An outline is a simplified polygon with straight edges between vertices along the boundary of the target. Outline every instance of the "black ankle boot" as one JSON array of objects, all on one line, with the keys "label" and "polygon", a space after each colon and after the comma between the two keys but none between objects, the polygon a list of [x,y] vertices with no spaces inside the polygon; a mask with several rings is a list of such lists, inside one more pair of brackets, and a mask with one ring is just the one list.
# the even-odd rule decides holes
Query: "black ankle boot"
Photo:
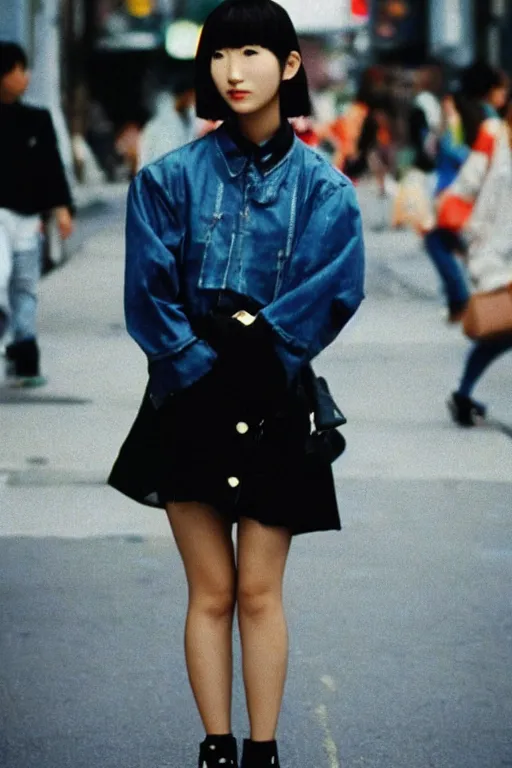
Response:
[{"label": "black ankle boot", "polygon": [[260,742],[255,742],[249,739],[244,739],[242,760],[240,768],[280,768],[277,745],[276,741]]},{"label": "black ankle boot", "polygon": [[452,396],[448,403],[448,407],[454,421],[461,426],[470,427],[475,426],[486,418],[486,409],[484,405],[475,401],[469,397],[456,392]]},{"label": "black ankle boot", "polygon": [[200,744],[200,751],[199,755],[198,768],[238,768],[237,747],[236,739],[230,734],[219,736],[207,736],[205,740]]}]

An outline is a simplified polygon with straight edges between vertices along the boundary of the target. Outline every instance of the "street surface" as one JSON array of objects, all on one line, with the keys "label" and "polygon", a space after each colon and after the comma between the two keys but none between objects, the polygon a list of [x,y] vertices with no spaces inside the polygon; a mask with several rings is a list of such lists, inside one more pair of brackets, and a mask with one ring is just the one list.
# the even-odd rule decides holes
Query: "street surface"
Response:
[{"label": "street surface", "polygon": [[[349,449],[335,467],[344,531],[295,539],[287,572],[286,597],[291,635],[290,670],[279,734],[282,768],[500,768],[512,765],[512,429],[512,354],[491,368],[476,394],[490,405],[496,425],[465,431],[451,424],[444,402],[456,385],[468,346],[459,329],[445,324],[435,275],[413,234],[376,230],[382,214],[370,189],[360,191],[367,231],[368,261],[367,299],[354,321],[318,362],[349,421],[344,431]],[[196,764],[197,744],[203,735],[188,686],[182,648],[186,592],[181,565],[163,514],[131,503],[104,485],[107,473],[137,410],[145,382],[145,360],[124,330],[122,305],[124,189],[111,191],[107,207],[82,229],[83,246],[63,268],[48,275],[41,285],[40,333],[47,387],[33,392],[9,390],[0,381],[0,768],[185,768]],[[248,735],[237,645],[234,728],[238,738]]]}]

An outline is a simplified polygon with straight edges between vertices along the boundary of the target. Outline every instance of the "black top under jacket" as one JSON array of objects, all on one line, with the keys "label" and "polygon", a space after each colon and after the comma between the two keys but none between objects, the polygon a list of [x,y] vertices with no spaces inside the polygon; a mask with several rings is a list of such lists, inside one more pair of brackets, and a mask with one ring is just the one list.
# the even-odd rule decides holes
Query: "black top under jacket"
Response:
[{"label": "black top under jacket", "polygon": [[24,215],[42,214],[54,208],[64,206],[72,209],[72,200],[62,161],[59,153],[56,135],[51,116],[48,110],[17,103],[11,104],[0,103],[0,206]]}]

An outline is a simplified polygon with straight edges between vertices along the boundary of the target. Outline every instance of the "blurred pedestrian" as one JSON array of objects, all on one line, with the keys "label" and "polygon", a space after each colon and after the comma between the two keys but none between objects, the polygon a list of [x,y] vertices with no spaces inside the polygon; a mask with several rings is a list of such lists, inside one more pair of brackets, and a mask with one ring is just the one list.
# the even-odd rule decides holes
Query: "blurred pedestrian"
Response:
[{"label": "blurred pedestrian", "polygon": [[[512,149],[511,135],[508,123],[500,118],[508,92],[508,82],[502,74],[485,65],[479,65],[466,72],[469,90],[484,96],[480,103],[483,117],[473,148],[472,156],[464,169],[463,176],[452,189],[453,198],[446,200],[447,209],[454,200],[458,200],[461,216],[468,216],[468,206],[472,205],[467,228],[469,241],[467,260],[475,294],[491,292],[491,301],[495,291],[508,287],[512,306]],[[459,386],[448,403],[454,422],[467,427],[474,426],[486,418],[486,406],[472,397],[475,387],[490,365],[503,354],[512,349],[512,325],[509,330],[496,337],[483,338],[474,343],[467,358]],[[501,301],[495,311],[502,313]]]},{"label": "blurred pedestrian", "polygon": [[381,67],[371,67],[364,70],[360,75],[358,88],[355,98],[342,109],[335,119],[319,126],[319,133],[322,139],[327,139],[333,143],[336,149],[332,164],[340,170],[345,172],[348,164],[355,163],[360,156],[360,141],[364,126],[370,111],[370,105],[376,97],[382,96],[384,91],[384,76]]},{"label": "blurred pedestrian", "polygon": [[57,145],[57,139],[49,111],[22,104],[21,99],[28,86],[29,76],[26,54],[20,46],[11,42],[0,42],[0,314],[2,318],[0,333],[5,332],[8,324],[12,342],[6,347],[7,370],[13,384],[20,386],[38,386],[46,383],[40,372],[40,356],[36,326],[37,290],[41,267],[41,215],[53,211],[56,217],[60,234],[64,239],[70,236],[73,230],[71,194]]},{"label": "blurred pedestrian", "polygon": [[174,84],[172,93],[167,89],[163,89],[158,92],[156,99],[155,113],[141,131],[139,147],[139,169],[158,159],[168,152],[179,148],[193,141],[198,135],[198,128],[195,117],[195,93],[191,74],[187,77],[181,76]]},{"label": "blurred pedestrian", "polygon": [[390,97],[376,94],[368,100],[366,117],[363,122],[356,146],[350,155],[346,159],[342,170],[355,182],[359,181],[365,174],[370,173],[376,182],[379,194],[382,198],[387,195],[387,180],[393,173],[394,168],[393,153],[394,144],[393,139],[393,126],[394,110]]},{"label": "blurred pedestrian", "polygon": [[428,174],[432,174],[436,170],[437,147],[443,124],[443,114],[441,102],[443,87],[443,79],[441,67],[436,61],[428,61],[416,71],[414,87],[415,93],[409,119],[409,128],[410,140],[413,151],[412,166]]},{"label": "blurred pedestrian", "polygon": [[[308,87],[297,36],[287,12],[271,0],[226,0],[213,11],[204,25],[197,55],[197,111],[201,118],[225,121],[216,131],[144,168],[132,183],[128,202],[125,304],[128,330],[149,357],[149,385],[139,415],[110,476],[110,484],[141,502],[165,507],[185,566],[190,593],[186,630],[186,656],[190,681],[206,732],[199,759],[201,768],[238,765],[236,742],[231,732],[232,624],[237,603],[242,647],[244,677],[251,732],[244,745],[241,768],[279,768],[276,732],[286,676],[287,632],[282,600],[282,583],[292,537],[301,533],[341,529],[329,455],[312,447],[310,420],[311,403],[301,382],[312,358],[331,343],[356,311],[363,297],[364,258],[360,214],[352,184],[295,136],[287,118],[311,114]],[[234,523],[238,524],[237,557],[231,536]]]},{"label": "blurred pedestrian", "polygon": [[459,233],[441,227],[436,219],[435,202],[438,195],[450,184],[469,154],[469,148],[464,144],[461,131],[454,130],[456,124],[461,127],[452,97],[448,94],[443,97],[443,75],[441,67],[436,61],[429,61],[416,72],[415,95],[409,119],[409,133],[413,152],[412,169],[404,181],[404,189],[409,184],[415,187],[415,198],[410,205],[419,214],[416,228],[424,237],[425,248],[441,280],[447,303],[447,318],[449,322],[458,322],[467,304],[469,292],[465,271],[457,256],[465,247]]},{"label": "blurred pedestrian", "polygon": [[427,249],[445,282],[448,300],[449,320],[456,323],[462,319],[469,299],[470,292],[466,273],[457,255],[464,254],[466,248],[465,237],[469,232],[474,206],[485,180],[496,142],[496,138],[503,124],[499,115],[507,101],[507,82],[500,71],[484,63],[475,63],[462,72],[461,103],[466,105],[465,112],[461,112],[467,144],[471,146],[471,152],[464,148],[457,148],[449,138],[442,149],[455,155],[459,153],[460,166],[444,179],[440,177],[437,187],[437,215],[436,228],[426,236]]}]

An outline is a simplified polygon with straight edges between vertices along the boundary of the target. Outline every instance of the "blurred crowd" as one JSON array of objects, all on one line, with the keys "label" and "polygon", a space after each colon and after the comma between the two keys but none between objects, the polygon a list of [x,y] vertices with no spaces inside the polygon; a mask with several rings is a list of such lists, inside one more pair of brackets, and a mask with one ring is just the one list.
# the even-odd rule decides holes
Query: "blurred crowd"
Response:
[{"label": "blurred crowd", "polygon": [[[315,115],[291,121],[297,136],[357,183],[369,178],[391,214],[384,226],[410,228],[418,235],[442,286],[448,322],[463,323],[466,333],[476,342],[467,360],[459,387],[453,394],[449,404],[455,422],[470,427],[486,416],[485,406],[472,398],[473,389],[489,365],[512,346],[512,227],[509,213],[512,200],[512,106],[508,74],[480,61],[448,76],[440,63],[433,60],[413,71],[376,65],[361,72],[352,98],[340,99],[333,92],[330,109],[325,110],[326,94],[314,94]],[[39,224],[41,212],[54,209],[63,238],[71,234],[73,206],[49,114],[20,104],[28,83],[26,53],[13,43],[0,44],[0,105],[5,167],[10,169],[2,184],[0,262],[0,341],[10,323],[13,344],[7,348],[17,381],[30,387],[42,384],[35,327],[36,287],[39,276]],[[85,131],[71,135],[78,180],[84,180],[87,153],[96,161],[99,172],[111,180],[133,177],[142,166],[216,128],[216,124],[196,119],[192,71],[189,66],[170,82],[165,72],[153,94],[151,109],[143,121],[114,128],[101,105],[92,101]],[[489,304],[488,316],[502,323],[502,327],[476,332],[468,330],[474,295],[506,290],[506,301],[498,311]],[[59,181],[52,190],[35,182],[38,172]],[[47,199],[28,199],[28,190],[45,188]],[[30,231],[29,248],[23,239],[23,260],[17,242],[26,227]],[[26,153],[36,140],[39,153]],[[27,139],[19,128],[23,117]],[[6,182],[7,176],[16,180],[16,185]],[[41,155],[40,166],[33,160]],[[22,288],[29,281],[32,289]]]},{"label": "blurred crowd", "polygon": [[[357,183],[369,179],[391,215],[381,226],[413,229],[440,279],[448,323],[462,323],[475,344],[468,357],[459,386],[448,402],[454,420],[462,426],[473,426],[485,418],[487,407],[472,398],[473,390],[489,365],[512,346],[512,233],[509,212],[512,201],[512,162],[511,158],[512,112],[508,74],[481,62],[447,73],[441,63],[432,59],[413,71],[376,65],[360,73],[352,98],[338,101],[332,93],[332,109],[325,110],[325,93],[313,97],[316,115],[291,120],[297,136]],[[127,160],[130,175],[149,162],[217,127],[195,118],[193,89],[187,76],[172,89],[161,88],[155,100],[153,113],[143,126],[130,125],[120,132],[115,145],[116,152]],[[488,314],[505,327],[475,332],[468,330],[472,295],[504,288],[510,307],[503,312],[491,303]]]},{"label": "blurred crowd", "polygon": [[[487,407],[472,397],[475,387],[491,364],[512,347],[512,227],[510,213],[512,202],[512,110],[510,82],[507,73],[479,61],[462,70],[447,84],[440,64],[432,60],[417,70],[410,99],[405,110],[385,89],[374,89],[375,80],[364,80],[356,102],[335,124],[327,127],[327,136],[343,136],[337,147],[335,163],[357,182],[365,172],[374,176],[381,194],[393,197],[391,227],[411,227],[423,241],[424,249],[439,277],[445,301],[448,323],[461,323],[465,333],[474,343],[465,362],[459,386],[451,395],[448,405],[455,423],[468,428],[485,420]],[[405,113],[406,132],[401,133],[400,121]]]}]

